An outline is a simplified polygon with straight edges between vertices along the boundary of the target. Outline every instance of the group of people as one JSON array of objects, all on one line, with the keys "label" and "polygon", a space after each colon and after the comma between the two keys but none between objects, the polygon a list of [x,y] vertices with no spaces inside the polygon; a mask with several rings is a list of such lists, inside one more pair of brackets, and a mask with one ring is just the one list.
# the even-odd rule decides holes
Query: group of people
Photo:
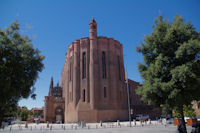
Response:
[{"label": "group of people", "polygon": [[[193,129],[192,129],[191,133],[200,133],[200,123],[196,123],[192,125]],[[179,124],[177,129],[177,133],[186,133],[184,127],[183,123],[181,122],[183,121],[179,121]]]}]

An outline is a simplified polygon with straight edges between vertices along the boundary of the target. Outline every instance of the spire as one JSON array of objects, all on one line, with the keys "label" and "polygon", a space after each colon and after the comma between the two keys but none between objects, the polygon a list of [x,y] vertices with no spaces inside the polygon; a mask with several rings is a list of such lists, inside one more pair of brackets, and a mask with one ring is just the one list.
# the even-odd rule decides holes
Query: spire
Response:
[{"label": "spire", "polygon": [[51,77],[50,89],[51,88],[53,88],[53,77]]},{"label": "spire", "polygon": [[49,91],[49,96],[52,96],[53,90],[53,77],[51,77],[51,79]]},{"label": "spire", "polygon": [[90,30],[89,28],[90,36],[89,34],[90,39],[96,39],[97,37],[97,24],[95,20],[94,21],[94,17],[92,17],[92,19],[89,25]]},{"label": "spire", "polygon": [[96,20],[95,22],[94,17],[92,17],[92,19],[90,23],[91,24],[96,24]]},{"label": "spire", "polygon": [[59,79],[57,83],[57,88],[59,88]]}]

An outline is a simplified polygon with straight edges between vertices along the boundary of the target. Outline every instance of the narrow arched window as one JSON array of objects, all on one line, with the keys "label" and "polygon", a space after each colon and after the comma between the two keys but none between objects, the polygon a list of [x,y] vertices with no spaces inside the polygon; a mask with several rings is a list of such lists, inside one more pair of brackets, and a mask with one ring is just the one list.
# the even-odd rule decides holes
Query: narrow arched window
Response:
[{"label": "narrow arched window", "polygon": [[83,102],[85,102],[85,88],[83,91]]},{"label": "narrow arched window", "polygon": [[86,78],[86,52],[83,52],[82,55],[82,77],[83,79]]},{"label": "narrow arched window", "polygon": [[102,73],[104,80],[106,77],[106,55],[104,51],[102,53]]},{"label": "narrow arched window", "polygon": [[118,70],[119,76],[119,80],[121,80],[121,69],[120,56],[117,56],[118,64]]},{"label": "narrow arched window", "polygon": [[104,88],[104,98],[108,97],[107,96],[107,91],[105,86]]}]

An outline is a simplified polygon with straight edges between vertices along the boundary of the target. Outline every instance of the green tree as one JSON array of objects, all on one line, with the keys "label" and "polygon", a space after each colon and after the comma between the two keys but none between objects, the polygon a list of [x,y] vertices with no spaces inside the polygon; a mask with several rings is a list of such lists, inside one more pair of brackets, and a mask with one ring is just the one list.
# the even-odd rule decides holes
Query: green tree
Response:
[{"label": "green tree", "polygon": [[19,110],[19,116],[22,121],[26,121],[29,117],[30,119],[31,111],[26,108],[28,107],[23,107],[23,108]]},{"label": "green tree", "polygon": [[199,90],[200,82],[200,33],[196,31],[192,24],[190,22],[184,23],[183,18],[177,15],[172,22],[166,19],[164,20],[162,16],[159,16],[155,21],[155,25],[153,25],[153,31],[150,35],[146,35],[144,40],[139,47],[136,48],[138,52],[143,54],[144,59],[144,63],[138,63],[138,68],[142,78],[143,78],[143,85],[138,89],[137,93],[142,96],[142,99],[150,104],[156,105],[158,107],[167,106],[174,110],[174,109],[178,110],[183,121],[184,128],[186,133],[186,128],[185,124],[184,117],[183,107],[190,105],[193,100],[200,100],[200,88]]},{"label": "green tree", "polygon": [[39,113],[38,112],[34,112],[33,115],[34,117],[38,117],[39,115]]},{"label": "green tree", "polygon": [[[187,105],[189,106],[184,105],[183,108],[184,116],[186,116],[192,118],[196,116],[194,109],[193,110],[192,105]],[[178,110],[174,109],[173,112],[173,117],[180,118],[181,116],[180,112]]]},{"label": "green tree", "polygon": [[44,58],[45,57],[40,55],[40,51],[38,49],[34,49],[32,42],[28,37],[19,33],[19,26],[18,22],[13,22],[8,28],[4,29],[5,30],[0,29],[0,86],[1,90],[0,97],[0,128],[1,126],[2,120],[4,119],[5,115],[9,108],[16,108],[16,106],[18,102],[21,98],[26,98],[30,96],[31,94],[33,99],[35,96],[34,92],[35,88],[33,87],[38,77],[38,73],[42,71],[43,67],[43,63],[42,62]]},{"label": "green tree", "polygon": [[28,117],[28,113],[26,108],[24,108],[20,110],[19,116],[22,121],[25,121]]}]

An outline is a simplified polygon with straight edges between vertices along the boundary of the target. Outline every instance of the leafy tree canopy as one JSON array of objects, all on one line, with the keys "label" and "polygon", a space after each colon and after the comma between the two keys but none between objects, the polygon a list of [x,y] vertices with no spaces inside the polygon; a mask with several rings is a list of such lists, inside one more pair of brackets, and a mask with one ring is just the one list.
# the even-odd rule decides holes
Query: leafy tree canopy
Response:
[{"label": "leafy tree canopy", "polygon": [[172,22],[160,16],[155,20],[155,24],[153,26],[153,31],[150,35],[146,35],[144,40],[139,47],[136,48],[138,52],[143,54],[144,59],[144,63],[138,63],[138,68],[142,78],[143,78],[143,85],[138,89],[137,93],[142,96],[142,100],[148,101],[149,104],[153,104],[159,107],[166,106],[170,107],[172,109],[178,108],[179,112],[183,115],[183,106],[186,105],[186,106],[191,105],[192,100],[199,100],[200,98],[200,41],[200,33],[196,31],[192,24],[189,22],[185,23],[182,17],[177,15]]},{"label": "leafy tree canopy", "polygon": [[[34,89],[35,91],[34,85],[38,77],[38,73],[41,72],[44,66],[42,62],[44,58],[44,56],[40,55],[40,51],[38,49],[34,49],[32,42],[28,37],[19,33],[19,26],[18,22],[13,22],[8,28],[4,29],[5,30],[0,29],[0,86],[1,90],[0,97],[0,125],[5,113],[6,112],[7,112],[9,107],[15,107],[20,99],[29,97],[30,94],[33,94]],[[34,98],[35,94],[31,96]]]}]

